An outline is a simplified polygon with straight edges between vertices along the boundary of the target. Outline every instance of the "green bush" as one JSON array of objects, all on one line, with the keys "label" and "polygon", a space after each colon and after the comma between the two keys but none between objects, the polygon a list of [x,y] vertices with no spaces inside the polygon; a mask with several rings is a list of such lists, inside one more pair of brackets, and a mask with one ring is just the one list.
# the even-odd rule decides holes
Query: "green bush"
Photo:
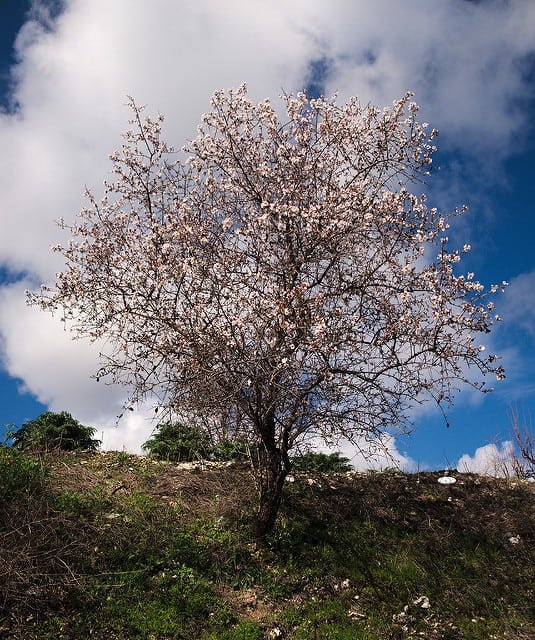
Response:
[{"label": "green bush", "polygon": [[310,451],[302,455],[292,458],[292,463],[294,471],[319,472],[344,472],[351,471],[353,468],[346,457],[342,456],[340,452],[335,452],[330,454]]},{"label": "green bush", "polygon": [[148,451],[151,456],[160,460],[165,460],[173,462],[183,462],[209,458],[212,450],[212,446],[207,434],[198,428],[185,425],[181,423],[164,423],[158,425],[153,436],[142,445],[143,450]]},{"label": "green bush", "polygon": [[10,438],[15,449],[45,452],[56,450],[72,451],[79,450],[89,450],[94,451],[99,448],[101,441],[93,438],[96,430],[94,428],[85,426],[73,418],[71,414],[65,411],[60,413],[46,412],[26,423],[17,431],[10,433]]},{"label": "green bush", "polygon": [[227,438],[219,441],[213,448],[211,454],[214,460],[219,461],[230,461],[234,460],[238,461],[249,460],[250,455],[254,454],[256,447],[248,443],[242,439],[233,439]]}]

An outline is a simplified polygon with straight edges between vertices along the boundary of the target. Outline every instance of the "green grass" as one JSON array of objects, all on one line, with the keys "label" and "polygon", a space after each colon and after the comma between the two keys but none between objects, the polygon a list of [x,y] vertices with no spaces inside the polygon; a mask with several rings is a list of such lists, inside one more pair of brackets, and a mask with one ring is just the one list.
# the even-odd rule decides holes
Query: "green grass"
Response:
[{"label": "green grass", "polygon": [[535,490],[529,484],[459,475],[459,482],[448,489],[436,483],[437,474],[331,474],[299,475],[287,489],[276,530],[270,536],[267,549],[257,552],[249,532],[254,505],[254,489],[249,472],[241,467],[195,472],[125,454],[67,454],[43,460],[5,450],[0,451],[2,483],[0,522],[0,637],[10,640],[94,639],[199,640],[260,640],[277,636],[285,640],[360,640],[422,638],[450,640],[502,638],[524,640],[535,638]]}]

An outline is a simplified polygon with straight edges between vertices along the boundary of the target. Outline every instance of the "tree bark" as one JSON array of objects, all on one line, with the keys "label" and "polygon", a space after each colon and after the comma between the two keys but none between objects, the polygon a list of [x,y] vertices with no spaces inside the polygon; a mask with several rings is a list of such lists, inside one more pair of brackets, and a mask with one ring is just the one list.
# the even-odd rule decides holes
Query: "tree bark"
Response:
[{"label": "tree bark", "polygon": [[266,543],[266,535],[272,531],[276,521],[282,498],[284,482],[288,472],[284,464],[283,457],[278,450],[268,451],[265,447],[261,447],[259,454],[259,501],[257,515],[253,527],[253,534],[258,547],[264,547]]},{"label": "tree bark", "polygon": [[256,474],[259,497],[257,516],[253,526],[253,533],[258,547],[264,547],[266,543],[266,535],[272,531],[276,521],[282,498],[284,482],[290,468],[290,464],[287,449],[287,436],[283,438],[281,445],[277,446],[275,439],[275,420],[274,415],[270,415],[262,424],[258,425],[258,434],[261,440],[258,450],[258,456]]}]

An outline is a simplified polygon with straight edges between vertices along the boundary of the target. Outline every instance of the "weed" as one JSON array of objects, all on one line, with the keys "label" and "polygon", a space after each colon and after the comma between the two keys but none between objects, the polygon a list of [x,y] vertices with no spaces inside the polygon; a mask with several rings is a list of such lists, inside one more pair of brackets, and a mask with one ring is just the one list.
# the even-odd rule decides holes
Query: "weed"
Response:
[{"label": "weed", "polygon": [[117,466],[121,467],[130,465],[132,455],[127,452],[123,450],[121,451],[116,451],[112,452],[112,456],[110,461],[112,466]]}]

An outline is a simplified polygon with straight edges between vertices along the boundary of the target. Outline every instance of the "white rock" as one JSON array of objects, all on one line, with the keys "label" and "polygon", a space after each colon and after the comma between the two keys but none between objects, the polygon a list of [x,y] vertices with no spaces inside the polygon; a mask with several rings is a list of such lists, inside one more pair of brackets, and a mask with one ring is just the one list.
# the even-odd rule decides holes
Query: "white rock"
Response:
[{"label": "white rock", "polygon": [[416,599],[413,603],[414,606],[418,606],[423,609],[429,609],[431,605],[427,596],[420,596],[420,597]]}]

